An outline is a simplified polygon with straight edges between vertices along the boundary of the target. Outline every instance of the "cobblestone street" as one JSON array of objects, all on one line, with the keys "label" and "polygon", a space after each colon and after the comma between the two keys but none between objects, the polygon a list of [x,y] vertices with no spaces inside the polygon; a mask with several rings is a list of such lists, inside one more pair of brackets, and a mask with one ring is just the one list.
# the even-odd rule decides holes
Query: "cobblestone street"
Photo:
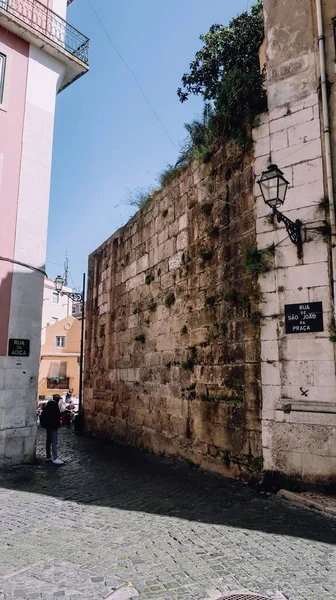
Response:
[{"label": "cobblestone street", "polygon": [[[67,463],[58,468],[45,462],[43,456],[44,432],[40,432],[38,465],[16,468],[0,474],[0,599],[24,598],[29,599],[69,598],[73,600],[138,597],[142,599],[196,600],[214,596],[214,590],[225,593],[247,590],[272,598],[287,598],[291,600],[336,600],[336,519],[305,509],[298,508],[276,497],[263,495],[249,486],[202,472],[194,467],[130,450],[124,450],[76,436],[71,431],[60,431],[60,455]],[[128,583],[134,587],[125,588]]]}]

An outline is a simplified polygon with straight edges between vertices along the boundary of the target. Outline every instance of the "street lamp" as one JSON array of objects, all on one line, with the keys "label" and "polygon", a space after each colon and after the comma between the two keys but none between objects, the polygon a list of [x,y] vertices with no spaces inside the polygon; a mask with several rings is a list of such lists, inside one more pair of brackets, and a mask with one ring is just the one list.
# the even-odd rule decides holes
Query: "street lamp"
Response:
[{"label": "street lamp", "polygon": [[290,239],[297,247],[298,258],[301,259],[303,255],[303,249],[301,231],[301,223],[298,219],[294,222],[280,212],[276,207],[283,205],[284,203],[289,183],[285,178],[283,172],[274,164],[270,164],[267,170],[262,173],[261,178],[256,182],[259,184],[262,195],[265,202],[273,210],[273,215],[277,217],[278,223],[283,222]]},{"label": "street lamp", "polygon": [[82,308],[81,334],[80,347],[80,364],[79,387],[79,401],[78,414],[75,423],[75,430],[80,433],[83,431],[83,413],[82,409],[83,401],[83,369],[84,347],[84,329],[85,297],[85,273],[83,273],[83,289],[82,293],[71,292],[63,291],[64,280],[62,276],[58,275],[54,281],[55,287],[55,291],[62,296],[64,295],[68,297],[73,301],[81,304]]},{"label": "street lamp", "polygon": [[64,281],[62,276],[58,275],[55,280],[55,288],[56,292],[60,293],[61,292],[63,287]]}]

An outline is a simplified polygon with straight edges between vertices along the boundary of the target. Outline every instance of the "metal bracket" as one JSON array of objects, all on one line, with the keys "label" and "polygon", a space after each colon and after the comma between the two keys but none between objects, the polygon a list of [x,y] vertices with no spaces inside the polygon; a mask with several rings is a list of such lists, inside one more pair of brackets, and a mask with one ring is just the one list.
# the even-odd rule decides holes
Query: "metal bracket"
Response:
[{"label": "metal bracket", "polygon": [[58,292],[61,296],[65,296],[64,295],[70,298],[73,302],[78,303],[83,303],[83,293],[78,293],[62,292]]},{"label": "metal bracket", "polygon": [[291,220],[279,211],[274,207],[273,209],[273,213],[277,218],[278,223],[284,223],[287,232],[292,243],[297,246],[297,251],[298,257],[300,260],[303,256],[303,245],[301,231],[301,225],[302,227],[301,221],[297,219],[295,222]]}]

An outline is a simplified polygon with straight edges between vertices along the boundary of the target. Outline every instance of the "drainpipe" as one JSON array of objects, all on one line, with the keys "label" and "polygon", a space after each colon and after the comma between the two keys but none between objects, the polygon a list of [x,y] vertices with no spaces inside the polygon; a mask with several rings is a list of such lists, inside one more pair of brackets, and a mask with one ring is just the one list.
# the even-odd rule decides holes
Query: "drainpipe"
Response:
[{"label": "drainpipe", "polygon": [[321,79],[322,108],[323,118],[324,145],[325,147],[325,162],[327,181],[330,221],[331,227],[332,251],[332,268],[333,288],[334,304],[336,297],[336,283],[334,277],[336,272],[335,245],[336,224],[335,217],[336,210],[334,194],[334,189],[331,148],[331,134],[329,114],[328,103],[325,52],[325,43],[323,26],[322,7],[321,0],[316,0],[317,19],[320,67]]}]

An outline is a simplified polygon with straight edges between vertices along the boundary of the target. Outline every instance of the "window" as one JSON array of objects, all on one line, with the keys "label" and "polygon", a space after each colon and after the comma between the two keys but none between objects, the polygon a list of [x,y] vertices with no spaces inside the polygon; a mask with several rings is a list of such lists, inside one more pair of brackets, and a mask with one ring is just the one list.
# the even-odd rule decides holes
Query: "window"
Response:
[{"label": "window", "polygon": [[51,325],[52,325],[58,322],[58,318],[56,317],[52,317],[51,320]]},{"label": "window", "polygon": [[59,294],[57,292],[53,292],[53,303],[54,303],[58,304],[59,302]]},{"label": "window", "polygon": [[55,347],[58,348],[65,348],[66,346],[66,336],[55,336]]},{"label": "window", "polygon": [[5,76],[6,64],[6,57],[4,54],[0,53],[0,104],[2,104],[3,103],[4,89]]}]

